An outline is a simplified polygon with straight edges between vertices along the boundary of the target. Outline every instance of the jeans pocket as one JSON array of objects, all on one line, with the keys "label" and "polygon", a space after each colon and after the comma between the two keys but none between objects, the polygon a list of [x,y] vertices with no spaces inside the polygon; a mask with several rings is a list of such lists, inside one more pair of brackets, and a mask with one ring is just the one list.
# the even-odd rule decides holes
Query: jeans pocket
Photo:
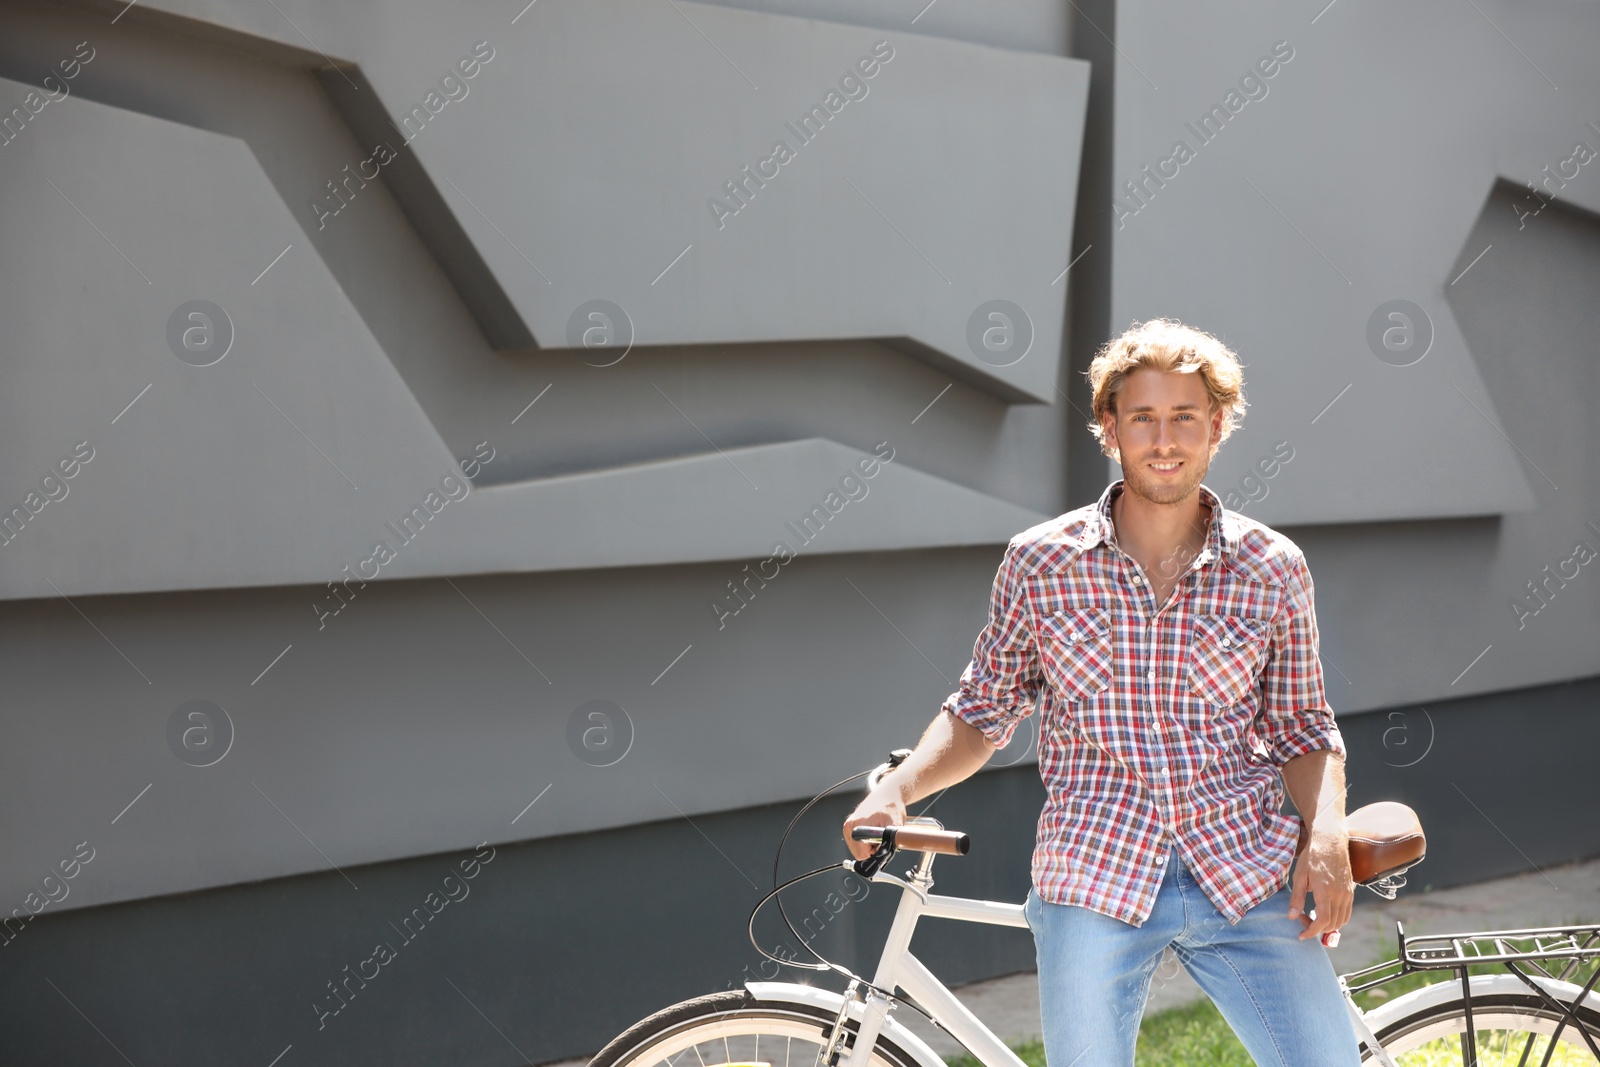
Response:
[{"label": "jeans pocket", "polygon": [[1023,916],[1031,933],[1037,938],[1039,931],[1038,917],[1041,901],[1035,889],[1031,885],[1023,906]]}]

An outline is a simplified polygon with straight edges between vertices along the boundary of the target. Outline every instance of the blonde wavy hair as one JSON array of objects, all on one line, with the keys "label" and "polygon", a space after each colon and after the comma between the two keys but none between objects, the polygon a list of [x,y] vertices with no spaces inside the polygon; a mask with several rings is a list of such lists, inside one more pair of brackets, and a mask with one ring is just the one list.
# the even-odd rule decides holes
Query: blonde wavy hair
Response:
[{"label": "blonde wavy hair", "polygon": [[1105,439],[1101,420],[1108,414],[1115,418],[1117,396],[1124,379],[1138,369],[1149,368],[1164,372],[1200,373],[1211,400],[1212,410],[1222,409],[1221,441],[1226,439],[1240,423],[1247,405],[1244,395],[1242,367],[1236,354],[1216,337],[1172,319],[1157,318],[1141,322],[1135,321],[1127,331],[1100,347],[1086,373],[1093,392],[1093,420],[1090,429],[1106,455],[1114,456]]}]

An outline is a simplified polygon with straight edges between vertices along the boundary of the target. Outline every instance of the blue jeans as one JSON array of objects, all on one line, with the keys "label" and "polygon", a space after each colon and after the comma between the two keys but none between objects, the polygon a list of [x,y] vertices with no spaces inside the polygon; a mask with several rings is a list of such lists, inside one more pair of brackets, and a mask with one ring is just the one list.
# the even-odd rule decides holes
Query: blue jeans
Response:
[{"label": "blue jeans", "polygon": [[1358,1043],[1327,951],[1316,939],[1298,940],[1302,923],[1287,916],[1290,894],[1286,887],[1255,907],[1233,926],[1217,911],[1173,849],[1151,915],[1139,928],[1082,907],[1049,903],[1031,889],[1023,911],[1036,941],[1044,1047],[1049,1067],[1127,1067],[1134,1063],[1135,1043],[1153,972],[1169,944],[1187,971],[1213,1001],[1257,1064],[1279,1067],[1359,1067]]}]

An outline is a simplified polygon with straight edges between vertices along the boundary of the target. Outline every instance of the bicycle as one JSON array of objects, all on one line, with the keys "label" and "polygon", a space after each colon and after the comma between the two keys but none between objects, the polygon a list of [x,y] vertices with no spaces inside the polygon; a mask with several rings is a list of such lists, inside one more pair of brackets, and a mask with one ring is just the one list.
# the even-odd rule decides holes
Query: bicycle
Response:
[{"label": "bicycle", "polygon": [[[621,1033],[591,1060],[589,1067],[780,1067],[810,1067],[945,1067],[945,1061],[891,1013],[899,1005],[919,1011],[956,1040],[984,1067],[1027,1066],[908,950],[919,920],[930,917],[1028,929],[1022,905],[933,894],[931,870],[936,855],[966,855],[971,839],[925,816],[899,826],[855,828],[854,838],[878,846],[869,858],[828,865],[778,884],[776,857],[773,889],[753,908],[747,930],[761,955],[790,966],[838,973],[848,981],[843,992],[793,982],[749,981],[740,989],[685,1000],[655,1013]],[[1581,986],[1567,980],[1600,955],[1600,925],[1408,937],[1397,921],[1397,958],[1340,976],[1341,989],[1360,1044],[1363,1063],[1395,1067],[1453,1062],[1457,1047],[1464,1067],[1510,1064],[1564,1067],[1586,1051],[1600,1063],[1600,966]],[[763,905],[797,881],[840,870],[899,887],[902,895],[871,981],[817,955],[817,964],[767,954],[754,939],[754,920]],[[1347,815],[1355,882],[1391,900],[1404,884],[1405,871],[1425,856],[1426,842],[1414,812],[1403,804],[1379,802]],[[1370,1011],[1360,1010],[1354,995],[1415,974],[1449,971],[1455,976],[1423,985]],[[780,841],[777,852],[806,811],[835,789],[866,776],[869,788],[909,754],[902,748],[883,764],[831,786],[801,808]],[[881,869],[898,850],[921,853],[917,865],[902,878]],[[1472,974],[1469,968],[1500,964],[1506,973]]]}]

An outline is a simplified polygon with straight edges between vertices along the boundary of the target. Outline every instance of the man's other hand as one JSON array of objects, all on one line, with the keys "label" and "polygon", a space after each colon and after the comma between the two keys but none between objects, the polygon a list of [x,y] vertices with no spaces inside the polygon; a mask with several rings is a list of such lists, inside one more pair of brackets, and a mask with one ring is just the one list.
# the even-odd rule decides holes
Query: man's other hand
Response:
[{"label": "man's other hand", "polygon": [[[1303,929],[1298,939],[1320,938],[1326,933],[1337,931],[1348,922],[1352,912],[1355,888],[1350,869],[1348,837],[1346,833],[1313,833],[1305,849],[1297,855],[1291,886],[1291,904],[1288,915],[1301,921]],[[1306,894],[1309,890],[1316,904],[1310,915],[1305,912]]]}]

